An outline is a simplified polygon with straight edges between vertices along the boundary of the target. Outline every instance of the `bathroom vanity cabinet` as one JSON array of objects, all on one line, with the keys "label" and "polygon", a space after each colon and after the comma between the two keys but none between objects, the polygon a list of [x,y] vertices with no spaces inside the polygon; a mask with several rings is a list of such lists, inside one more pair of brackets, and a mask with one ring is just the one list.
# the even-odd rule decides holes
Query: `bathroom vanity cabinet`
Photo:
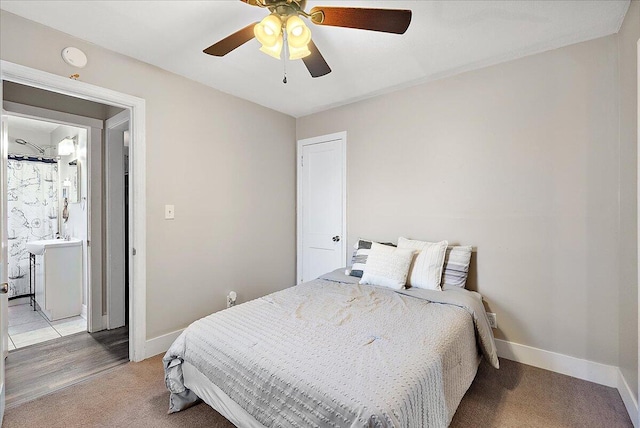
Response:
[{"label": "bathroom vanity cabinet", "polygon": [[27,249],[30,253],[35,254],[36,263],[35,270],[35,300],[46,317],[52,321],[80,315],[82,308],[82,241],[77,239],[70,240],[54,240],[32,241],[27,243]]}]

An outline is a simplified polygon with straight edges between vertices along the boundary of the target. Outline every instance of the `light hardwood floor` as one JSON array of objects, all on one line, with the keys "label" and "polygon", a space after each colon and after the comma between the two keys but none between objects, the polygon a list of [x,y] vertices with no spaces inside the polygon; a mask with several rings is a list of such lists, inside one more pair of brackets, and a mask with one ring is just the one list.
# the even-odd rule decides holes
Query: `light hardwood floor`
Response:
[{"label": "light hardwood floor", "polygon": [[10,351],[6,361],[6,407],[10,408],[87,379],[99,373],[112,368],[128,361],[128,327],[94,333],[84,332]]}]

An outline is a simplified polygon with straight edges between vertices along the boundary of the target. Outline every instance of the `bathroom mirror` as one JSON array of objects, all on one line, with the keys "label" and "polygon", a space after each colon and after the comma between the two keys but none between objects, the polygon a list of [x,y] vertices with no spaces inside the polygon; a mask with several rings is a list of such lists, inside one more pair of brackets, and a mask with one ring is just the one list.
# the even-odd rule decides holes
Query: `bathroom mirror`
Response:
[{"label": "bathroom mirror", "polygon": [[70,162],[67,172],[68,176],[63,179],[62,191],[63,193],[63,198],[68,198],[69,203],[80,203],[80,179],[79,181],[80,173],[80,166],[76,159]]}]

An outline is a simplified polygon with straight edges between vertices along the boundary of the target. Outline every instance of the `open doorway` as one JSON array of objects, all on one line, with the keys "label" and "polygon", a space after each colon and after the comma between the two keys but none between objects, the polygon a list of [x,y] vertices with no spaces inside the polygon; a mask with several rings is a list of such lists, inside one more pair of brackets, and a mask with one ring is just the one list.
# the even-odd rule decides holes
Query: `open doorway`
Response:
[{"label": "open doorway", "polygon": [[[9,273],[15,280],[10,292],[12,298],[8,313],[9,353],[6,362],[6,398],[8,407],[27,401],[129,360],[129,340],[125,273],[128,250],[125,238],[127,227],[124,181],[124,151],[120,144],[118,161],[122,175],[119,180],[107,180],[110,176],[106,171],[116,159],[107,147],[109,140],[105,126],[109,116],[125,117],[128,131],[129,110],[93,103],[88,110],[86,101],[10,82],[3,82],[3,117],[8,125],[8,215],[10,254],[15,255],[16,263],[9,257]],[[122,274],[119,293],[113,294],[104,279],[114,277],[105,267]],[[117,234],[109,226],[113,215],[122,226]],[[72,369],[52,370],[50,361]],[[67,112],[73,110],[99,117],[80,116]],[[54,99],[55,108],[40,101]],[[120,195],[117,205],[109,195]],[[118,217],[114,213],[113,205],[120,208]],[[111,307],[118,307],[119,315],[112,312]]]},{"label": "open doorway", "polygon": [[[142,361],[146,357],[146,176],[145,100],[140,98],[94,85],[75,81],[68,78],[6,61],[0,59],[0,81],[16,83],[75,98],[115,106],[129,111],[130,117],[129,182],[130,186],[129,199],[129,247],[131,251],[127,254],[129,270],[129,329],[127,337],[130,361]],[[8,267],[6,263],[8,242],[6,234],[6,187],[4,183],[7,170],[6,165],[7,161],[5,146],[3,143],[0,147],[0,191],[3,197],[0,206],[2,226],[0,233],[2,259],[0,269],[1,278],[6,281]],[[7,312],[7,303],[6,294],[0,293],[0,357],[8,354],[7,318],[3,315]],[[0,358],[0,420],[4,410],[5,380],[4,359]],[[52,370],[59,371],[59,367],[46,351],[41,352],[44,364],[54,364]],[[0,127],[4,140],[6,133],[5,115],[0,117]],[[91,210],[91,218],[101,217],[101,211],[94,212],[95,204]],[[4,99],[3,84],[0,84],[0,99]],[[93,317],[89,315],[87,321],[90,329]],[[96,293],[90,293],[89,299],[97,298]],[[75,343],[73,347],[82,349],[82,344]],[[99,185],[92,181],[89,186],[93,188]],[[0,291],[6,293],[4,284]],[[32,368],[25,364],[26,371]],[[44,381],[36,378],[35,383]],[[97,152],[91,150],[92,156]]]}]

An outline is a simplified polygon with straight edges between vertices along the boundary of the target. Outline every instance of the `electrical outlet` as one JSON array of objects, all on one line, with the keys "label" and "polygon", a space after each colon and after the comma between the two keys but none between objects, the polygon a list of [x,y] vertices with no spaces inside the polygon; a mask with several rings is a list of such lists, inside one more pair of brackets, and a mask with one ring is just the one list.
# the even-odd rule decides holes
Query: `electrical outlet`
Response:
[{"label": "electrical outlet", "polygon": [[231,291],[227,296],[227,308],[229,308],[235,306],[237,297],[237,293],[235,291]]},{"label": "electrical outlet", "polygon": [[497,317],[495,313],[492,313],[486,312],[491,328],[496,329],[497,329],[498,325],[497,324]]}]

